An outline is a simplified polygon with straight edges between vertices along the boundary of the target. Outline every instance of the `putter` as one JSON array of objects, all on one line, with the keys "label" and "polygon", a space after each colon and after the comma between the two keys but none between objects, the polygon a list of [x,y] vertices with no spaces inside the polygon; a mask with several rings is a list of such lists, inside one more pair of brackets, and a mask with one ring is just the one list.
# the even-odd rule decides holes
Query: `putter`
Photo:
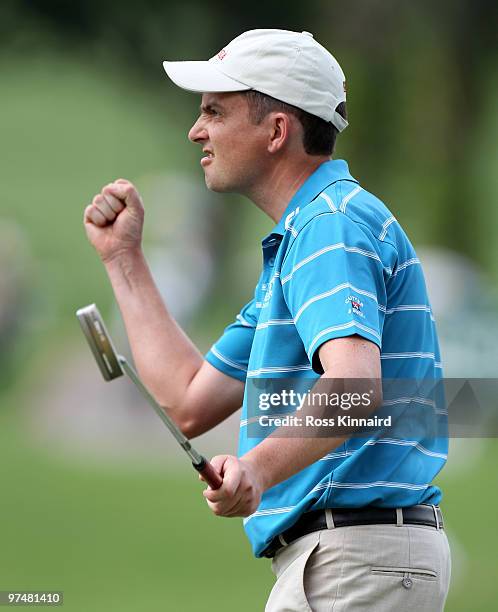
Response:
[{"label": "putter", "polygon": [[192,447],[189,441],[160,405],[156,401],[139,378],[137,374],[124,357],[117,353],[111,340],[99,311],[94,303],[78,310],[76,315],[103,377],[107,381],[111,381],[125,374],[129,377],[149,403],[180,445],[190,458],[193,466],[202,476],[212,489],[218,489],[222,483],[222,478],[208,461]]}]

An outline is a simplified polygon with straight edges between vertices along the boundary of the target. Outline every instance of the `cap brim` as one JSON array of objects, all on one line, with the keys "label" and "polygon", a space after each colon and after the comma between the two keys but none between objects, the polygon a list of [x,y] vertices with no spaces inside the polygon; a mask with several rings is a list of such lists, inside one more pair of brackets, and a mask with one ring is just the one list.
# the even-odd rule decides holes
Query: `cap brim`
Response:
[{"label": "cap brim", "polygon": [[200,93],[209,92],[227,92],[244,91],[252,88],[230,77],[229,77],[219,70],[213,62],[205,61],[164,61],[163,66],[168,76],[177,86],[188,91]]}]

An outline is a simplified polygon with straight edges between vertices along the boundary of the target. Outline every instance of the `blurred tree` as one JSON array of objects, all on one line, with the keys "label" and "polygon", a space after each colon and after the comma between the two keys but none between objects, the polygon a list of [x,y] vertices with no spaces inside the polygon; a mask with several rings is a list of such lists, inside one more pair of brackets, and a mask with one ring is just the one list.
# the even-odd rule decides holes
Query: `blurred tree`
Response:
[{"label": "blurred tree", "polygon": [[[333,49],[341,50],[340,58],[347,68],[351,131],[341,145],[360,168],[359,175],[375,192],[384,197],[417,242],[439,243],[479,259],[486,268],[490,268],[489,251],[481,253],[476,247],[475,234],[490,235],[490,211],[479,220],[478,209],[491,208],[490,198],[478,197],[477,186],[490,180],[490,167],[496,164],[498,155],[496,145],[483,151],[481,146],[493,124],[496,113],[496,89],[488,85],[495,79],[498,60],[496,3],[486,0],[445,0],[435,3],[424,0],[414,3],[391,0],[350,0],[347,10],[337,11],[338,3],[328,3],[316,28],[317,37]],[[481,164],[491,154],[494,162]],[[474,164],[479,166],[476,172],[471,171]]]},{"label": "blurred tree", "polygon": [[21,228],[12,222],[0,217],[0,394],[12,383],[14,369],[25,356],[25,346],[21,352],[19,345],[26,324],[32,290],[32,277],[33,267],[26,239]]},{"label": "blurred tree", "polygon": [[[489,170],[469,172],[469,162],[479,154],[489,157],[489,151],[479,152],[480,138],[490,120],[483,115],[495,112],[488,99],[497,92],[488,86],[498,63],[496,39],[497,5],[490,0],[421,0],[417,3],[394,0],[350,0],[346,7],[337,1],[281,2],[266,0],[263,11],[246,2],[185,0],[168,3],[157,0],[144,0],[140,3],[124,0],[117,5],[91,0],[3,0],[0,46],[12,46],[21,52],[34,42],[29,32],[44,32],[54,47],[82,52],[88,56],[120,58],[127,71],[145,80],[150,89],[164,87],[165,80],[158,77],[158,65],[162,58],[204,58],[244,30],[256,27],[279,27],[313,31],[318,39],[335,52],[347,70],[351,127],[339,144],[339,152],[354,159],[353,171],[388,203],[410,229],[415,242],[437,242],[476,257],[475,243],[469,228],[486,233],[487,215],[478,220],[472,205],[477,185]],[[488,265],[489,254],[482,252],[481,263]]]}]

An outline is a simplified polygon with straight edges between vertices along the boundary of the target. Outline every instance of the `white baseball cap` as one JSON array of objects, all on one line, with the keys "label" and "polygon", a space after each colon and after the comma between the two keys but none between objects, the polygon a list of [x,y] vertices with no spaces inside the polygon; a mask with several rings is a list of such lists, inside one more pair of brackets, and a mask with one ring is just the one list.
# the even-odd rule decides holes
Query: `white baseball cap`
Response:
[{"label": "white baseball cap", "polygon": [[297,32],[275,29],[256,29],[245,32],[237,37],[208,61],[163,61],[164,69],[174,83],[185,90],[201,93],[214,92],[233,92],[253,89],[299,108],[332,123],[341,132],[349,124],[336,110],[337,106],[346,99],[345,75],[335,58],[307,32]]}]

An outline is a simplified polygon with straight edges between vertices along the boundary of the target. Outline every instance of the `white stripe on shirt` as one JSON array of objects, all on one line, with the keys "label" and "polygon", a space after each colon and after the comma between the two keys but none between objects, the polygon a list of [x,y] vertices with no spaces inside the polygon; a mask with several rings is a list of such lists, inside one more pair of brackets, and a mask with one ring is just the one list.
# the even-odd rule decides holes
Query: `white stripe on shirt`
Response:
[{"label": "white stripe on shirt", "polygon": [[273,319],[267,321],[263,323],[261,323],[256,326],[256,330],[259,330],[264,329],[270,326],[281,325],[285,325],[294,324],[294,319]]},{"label": "white stripe on shirt", "polygon": [[311,370],[312,368],[310,364],[301,364],[303,365],[289,366],[282,366],[264,367],[249,371],[247,374],[248,377],[252,377],[257,376],[264,373],[278,373],[291,372],[298,371]]},{"label": "white stripe on shirt", "polygon": [[410,446],[415,448],[419,451],[428,456],[432,457],[447,460],[447,454],[443,453],[438,453],[427,449],[423,446],[416,440],[402,440],[398,439],[382,438],[384,439],[368,440],[364,445],[373,446],[379,444],[387,444],[403,446]]},{"label": "white stripe on shirt", "polygon": [[319,339],[330,332],[342,330],[347,329],[352,327],[356,327],[371,334],[375,337],[380,341],[381,339],[379,334],[375,330],[361,324],[356,321],[351,321],[344,324],[330,327],[325,329],[315,336],[312,341],[309,347],[308,355],[312,355],[312,350]]},{"label": "white stripe on shirt", "polygon": [[425,358],[435,360],[435,356],[434,353],[414,352],[403,352],[401,353],[385,353],[381,354],[381,359],[394,359],[415,358]]},{"label": "white stripe on shirt", "polygon": [[236,318],[241,324],[242,325],[246,327],[254,328],[254,325],[247,321],[242,315],[238,314],[236,317]]},{"label": "white stripe on shirt", "polygon": [[354,189],[342,199],[339,209],[340,209],[340,211],[344,213],[346,209],[346,207],[350,200],[355,196],[361,191],[362,191],[362,186],[358,186]]},{"label": "white stripe on shirt", "polygon": [[333,459],[342,458],[348,457],[354,454],[355,454],[356,451],[340,451],[342,452],[330,453],[321,458],[320,461],[324,461]]},{"label": "white stripe on shirt", "polygon": [[393,405],[401,403],[417,403],[429,406],[435,408],[436,406],[434,401],[421,397],[400,397],[390,400],[383,400],[383,405],[387,406],[389,405]]},{"label": "white stripe on shirt", "polygon": [[323,192],[319,194],[319,198],[320,197],[325,200],[327,204],[332,212],[337,212],[337,209],[329,195]]},{"label": "white stripe on shirt", "polygon": [[266,516],[270,515],[287,513],[292,511],[296,506],[291,506],[289,507],[274,508],[259,510],[245,518],[243,520],[244,525],[253,518],[262,516]]},{"label": "white stripe on shirt", "polygon": [[396,221],[396,218],[393,216],[386,220],[382,226],[382,230],[378,238],[379,240],[383,241],[385,238],[387,234],[388,229],[391,224]]},{"label": "white stripe on shirt", "polygon": [[289,281],[297,270],[314,259],[328,252],[339,249],[343,249],[348,252],[353,252],[376,260],[380,262],[381,261],[379,257],[376,253],[360,249],[356,247],[350,247],[341,242],[323,248],[310,255],[295,265],[290,273],[286,276],[282,278],[282,285]]},{"label": "white stripe on shirt", "polygon": [[395,270],[392,274],[392,276],[395,276],[401,271],[412,265],[416,265],[420,264],[420,260],[417,258],[413,258],[409,260],[408,260],[397,266]]},{"label": "white stripe on shirt", "polygon": [[216,349],[214,345],[213,345],[210,350],[216,357],[228,365],[236,369],[238,369],[242,371],[247,372],[247,368],[244,367],[240,364],[230,359],[222,354]]},{"label": "white stripe on shirt", "polygon": [[241,419],[240,423],[239,428],[242,428],[250,424],[259,422],[259,420],[261,417],[261,415],[257,415],[248,419]]},{"label": "white stripe on shirt", "polygon": [[[380,481],[368,483],[347,483],[333,482],[323,483],[315,487],[312,492],[330,488],[362,489],[367,488],[384,487],[405,489],[414,490],[425,490],[431,485],[427,484],[423,484],[419,485],[411,483]],[[271,508],[257,511],[247,517],[243,521],[244,525],[255,517],[269,516],[277,514],[282,514],[291,512],[296,506],[289,506],[291,507]]]},{"label": "white stripe on shirt", "polygon": [[385,314],[389,315],[395,312],[404,311],[424,311],[428,313],[432,314],[432,310],[431,310],[430,306],[424,305],[400,305],[395,307],[386,309]]},{"label": "white stripe on shirt", "polygon": [[377,297],[372,293],[365,290],[359,289],[347,282],[337,286],[330,290],[312,297],[303,304],[297,312],[294,319],[296,323],[304,311],[304,310],[313,303],[320,300],[335,294],[343,289],[348,288],[355,292],[370,298],[377,304]]},{"label": "white stripe on shirt", "polygon": [[420,484],[399,482],[379,481],[374,481],[376,482],[362,483],[328,482],[317,485],[312,491],[317,491],[332,488],[357,489],[362,489],[380,487],[398,488],[412,490],[425,490],[431,485],[427,484]]}]

